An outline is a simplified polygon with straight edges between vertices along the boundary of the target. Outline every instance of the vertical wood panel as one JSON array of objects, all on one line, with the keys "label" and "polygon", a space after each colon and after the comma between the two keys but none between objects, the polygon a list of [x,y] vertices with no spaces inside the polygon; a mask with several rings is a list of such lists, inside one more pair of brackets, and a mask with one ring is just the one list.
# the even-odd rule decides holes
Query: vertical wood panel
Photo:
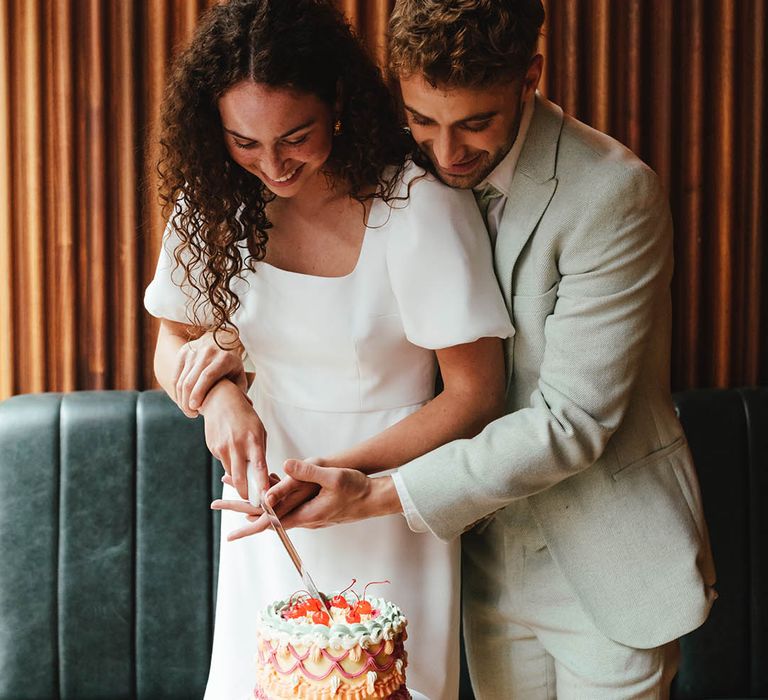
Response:
[{"label": "vertical wood panel", "polygon": [[86,370],[88,384],[98,389],[107,388],[111,349],[108,345],[107,293],[109,276],[115,266],[108,264],[107,215],[109,205],[106,186],[107,167],[106,144],[106,104],[104,67],[106,44],[104,33],[106,4],[98,0],[86,0],[86,36],[83,45],[86,50],[79,65],[85,86],[85,120],[88,137],[86,172],[86,239],[83,248],[88,254],[83,269],[86,280],[85,288],[88,299],[82,310],[86,318],[84,339],[88,347]]},{"label": "vertical wood panel", "polygon": [[[743,209],[746,213],[747,252],[746,259],[746,288],[742,296],[748,302],[748,311],[744,320],[746,332],[744,376],[759,377],[761,336],[765,347],[766,326],[761,321],[768,305],[768,299],[764,293],[763,281],[768,273],[758,262],[765,260],[768,249],[763,241],[768,211],[766,204],[766,108],[764,91],[754,86],[765,86],[768,80],[765,68],[766,62],[766,25],[768,18],[765,2],[755,2],[746,16],[744,34],[749,37],[744,63],[751,66],[752,71],[745,71],[744,93],[746,106],[742,113],[754,115],[749,129],[741,131],[744,136],[744,157],[747,162],[746,172],[742,182],[746,183],[744,190],[747,195]],[[763,354],[768,357],[768,348]]]},{"label": "vertical wood panel", "polygon": [[579,114],[579,98],[582,93],[582,87],[580,71],[580,65],[581,53],[579,43],[579,34],[581,26],[578,15],[579,3],[566,0],[559,8],[562,14],[562,28],[563,36],[560,43],[562,62],[552,66],[562,76],[558,82],[562,96],[561,102],[564,109],[573,114]]},{"label": "vertical wood panel", "polygon": [[[7,0],[0,5],[0,396],[29,391],[153,386],[152,356],[157,323],[142,311],[142,292],[152,275],[163,229],[157,198],[157,120],[170,57],[191,35],[201,11],[218,0],[142,0],[112,3],[101,0]],[[766,12],[764,2],[684,0],[545,0],[547,15],[540,47],[546,58],[541,90],[573,115],[625,142],[657,171],[670,194],[675,224],[674,332],[672,378],[675,389],[768,382],[766,222],[765,69]],[[386,60],[385,28],[394,0],[335,0],[380,62]]]},{"label": "vertical wood panel", "polygon": [[[112,289],[113,299],[110,317],[114,342],[115,367],[114,386],[120,389],[133,389],[140,380],[139,362],[142,356],[137,350],[140,346],[140,300],[136,292],[140,282],[138,267],[137,230],[138,213],[137,204],[137,172],[136,99],[137,83],[134,69],[133,52],[136,42],[135,12],[132,3],[118,3],[112,6],[113,14],[109,27],[110,45],[115,48],[110,57],[110,84],[113,89],[110,101],[109,140],[113,145],[112,158],[115,164],[110,181],[115,197],[110,225],[111,236],[117,243]],[[116,85],[123,85],[121,90],[113,90]]]},{"label": "vertical wood panel", "polygon": [[75,315],[77,324],[76,379],[78,387],[92,388],[91,379],[88,370],[88,358],[90,351],[90,342],[88,336],[88,317],[84,308],[88,303],[87,272],[89,263],[86,245],[87,237],[88,185],[86,164],[89,156],[88,149],[89,135],[87,125],[87,112],[85,94],[87,77],[84,73],[82,66],[88,62],[88,57],[84,55],[85,38],[83,28],[88,26],[84,3],[78,0],[73,3],[74,20],[73,25],[74,56],[72,93],[69,98],[74,105],[75,125],[75,231],[73,236],[74,250],[77,270]]},{"label": "vertical wood panel", "polygon": [[626,72],[618,76],[619,82],[624,84],[624,104],[626,104],[624,132],[625,136],[625,142],[632,151],[639,152],[642,146],[641,136],[642,132],[642,95],[641,91],[642,63],[641,31],[642,25],[641,0],[629,0],[626,5],[627,57]]},{"label": "vertical wood panel", "polygon": [[673,354],[673,373],[684,386],[696,387],[704,355],[709,352],[702,340],[707,336],[701,332],[702,316],[703,241],[704,237],[702,211],[704,199],[703,192],[703,150],[700,145],[704,136],[703,116],[704,82],[703,48],[703,13],[701,0],[693,0],[688,4],[683,21],[681,63],[681,109],[686,106],[687,128],[682,131],[681,168],[680,186],[675,200],[678,204],[676,220],[676,300],[675,326],[680,332],[675,334],[675,347],[687,349]]},{"label": "vertical wood panel", "polygon": [[[145,128],[147,165],[144,172],[142,232],[143,245],[142,276],[143,280],[151,280],[155,265],[155,257],[160,248],[163,224],[157,198],[158,181],[156,172],[152,165],[157,162],[159,151],[157,147],[157,123],[165,76],[157,67],[166,65],[168,50],[168,19],[166,9],[162,3],[154,7],[154,12],[146,11],[143,22],[146,33],[147,62],[144,68],[144,83],[146,87],[146,101],[144,106],[147,117],[147,123]],[[158,325],[157,321],[150,317],[145,325],[146,331],[143,340],[143,355],[148,358],[152,356]],[[144,385],[153,385],[154,375],[150,363],[145,361],[144,376]]]},{"label": "vertical wood panel", "polygon": [[672,92],[671,81],[674,68],[672,58],[673,4],[665,0],[655,0],[652,7],[652,20],[651,25],[653,48],[651,55],[651,71],[647,77],[649,97],[653,115],[646,124],[650,134],[650,146],[648,159],[653,165],[667,191],[670,189],[671,171],[671,131],[670,126],[673,122],[671,107],[672,103]]},{"label": "vertical wood panel", "polygon": [[14,165],[14,206],[14,261],[16,265],[17,301],[14,320],[17,357],[18,385],[29,391],[43,391],[46,385],[45,374],[44,316],[46,312],[43,293],[44,267],[43,208],[44,197],[42,165],[43,123],[41,88],[46,81],[41,69],[42,48],[39,38],[42,32],[41,8],[37,3],[21,2],[14,4],[12,11],[19,27],[12,35],[19,42],[12,50],[12,61],[18,61],[13,72],[19,79],[10,83],[15,94],[12,98],[16,128],[12,128]]},{"label": "vertical wood panel", "polygon": [[46,229],[49,273],[47,281],[48,316],[46,327],[48,335],[56,339],[55,343],[47,343],[48,351],[49,383],[63,391],[73,390],[77,386],[76,365],[76,343],[77,333],[75,319],[76,297],[76,269],[74,245],[76,229],[74,212],[75,196],[74,128],[72,92],[73,88],[72,6],[70,0],[50,0],[46,4],[46,25],[51,40],[46,42],[46,74],[52,77],[46,113],[46,189],[47,225]]},{"label": "vertical wood panel", "polygon": [[733,250],[734,246],[733,209],[734,146],[733,129],[734,90],[734,6],[732,0],[724,0],[716,6],[714,25],[718,30],[715,35],[714,49],[712,99],[714,122],[712,131],[714,142],[713,166],[712,170],[714,209],[712,219],[715,225],[713,236],[715,248],[713,259],[714,265],[711,271],[714,295],[712,309],[714,317],[714,359],[713,376],[717,386],[727,386],[731,383],[730,356],[733,343],[731,322],[733,305]]},{"label": "vertical wood panel", "polygon": [[590,68],[593,73],[593,84],[591,92],[594,109],[592,111],[592,125],[602,131],[609,131],[611,127],[610,116],[610,95],[609,84],[611,63],[609,52],[609,37],[611,29],[610,0],[593,0],[591,10],[593,20],[594,34],[590,43]]},{"label": "vertical wood panel", "polygon": [[15,390],[14,355],[14,345],[12,341],[16,330],[13,323],[13,306],[15,298],[11,260],[13,245],[11,232],[12,228],[12,169],[10,115],[10,88],[9,73],[11,50],[10,46],[9,5],[4,3],[0,5],[0,399],[13,394]]}]

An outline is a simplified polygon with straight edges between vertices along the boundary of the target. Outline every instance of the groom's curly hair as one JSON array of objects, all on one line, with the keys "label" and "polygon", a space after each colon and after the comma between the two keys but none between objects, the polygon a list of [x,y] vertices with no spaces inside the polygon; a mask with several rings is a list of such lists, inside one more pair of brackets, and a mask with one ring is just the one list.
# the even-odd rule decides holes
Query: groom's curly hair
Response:
[{"label": "groom's curly hair", "polygon": [[465,87],[484,87],[520,77],[524,74],[534,53],[545,14],[541,0],[397,0],[389,24],[389,68],[393,79],[421,74],[431,86]]}]

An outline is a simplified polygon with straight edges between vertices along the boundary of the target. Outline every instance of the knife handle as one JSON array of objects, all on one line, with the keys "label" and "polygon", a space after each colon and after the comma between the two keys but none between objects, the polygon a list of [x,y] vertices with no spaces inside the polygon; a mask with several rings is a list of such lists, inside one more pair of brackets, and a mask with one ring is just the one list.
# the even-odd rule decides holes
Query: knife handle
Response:
[{"label": "knife handle", "polygon": [[260,507],[260,502],[262,494],[261,490],[258,484],[257,475],[257,466],[252,462],[247,462],[247,475],[248,497],[248,502],[255,507]]}]

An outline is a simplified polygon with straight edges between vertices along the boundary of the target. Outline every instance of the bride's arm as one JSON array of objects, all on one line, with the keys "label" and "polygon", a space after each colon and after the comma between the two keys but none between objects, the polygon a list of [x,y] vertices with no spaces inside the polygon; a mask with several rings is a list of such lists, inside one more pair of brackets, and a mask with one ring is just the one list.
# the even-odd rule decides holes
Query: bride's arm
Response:
[{"label": "bride's arm", "polygon": [[321,465],[356,469],[368,474],[399,466],[451,440],[476,436],[488,423],[502,415],[504,408],[505,371],[501,339],[495,338],[482,338],[474,342],[455,346],[436,351],[445,390],[420,409],[373,437],[339,453],[322,457]]},{"label": "bride's arm", "polygon": [[[246,395],[246,379],[239,350],[225,351],[218,347],[209,334],[197,327],[162,318],[154,358],[155,376],[162,387],[187,416],[194,417],[199,413],[204,416],[206,444],[213,455],[220,460],[229,479],[242,498],[248,498],[247,481],[247,463],[253,463],[257,469],[257,479],[262,489],[268,488],[265,454],[267,437],[263,425]],[[199,399],[190,408],[190,400],[193,390],[198,392]],[[233,341],[231,336],[225,340]]]},{"label": "bride's arm", "polygon": [[242,347],[234,331],[225,331],[219,334],[219,341],[229,349],[221,348],[213,338],[213,334],[195,326],[162,318],[154,358],[155,375],[162,387],[185,414],[191,418],[196,417],[210,390],[222,379],[228,379],[243,391],[247,392],[248,378],[244,370],[242,358]]}]

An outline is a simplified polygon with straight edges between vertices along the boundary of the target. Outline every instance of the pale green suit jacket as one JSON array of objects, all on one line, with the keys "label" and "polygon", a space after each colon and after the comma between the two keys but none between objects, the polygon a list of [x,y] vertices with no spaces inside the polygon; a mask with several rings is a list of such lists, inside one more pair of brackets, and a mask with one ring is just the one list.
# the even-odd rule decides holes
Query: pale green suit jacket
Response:
[{"label": "pale green suit jacket", "polygon": [[713,598],[714,571],[693,462],[669,393],[671,323],[672,225],[666,198],[654,173],[620,143],[563,114],[560,108],[539,96],[502,218],[495,247],[495,269],[517,334],[506,342],[508,376],[507,413],[473,439],[452,442],[404,466],[400,472],[416,509],[432,532],[443,540],[455,538],[473,523],[519,499],[527,499],[552,556],[592,620],[607,637],[636,648],[656,647],[697,627],[706,618]]}]

